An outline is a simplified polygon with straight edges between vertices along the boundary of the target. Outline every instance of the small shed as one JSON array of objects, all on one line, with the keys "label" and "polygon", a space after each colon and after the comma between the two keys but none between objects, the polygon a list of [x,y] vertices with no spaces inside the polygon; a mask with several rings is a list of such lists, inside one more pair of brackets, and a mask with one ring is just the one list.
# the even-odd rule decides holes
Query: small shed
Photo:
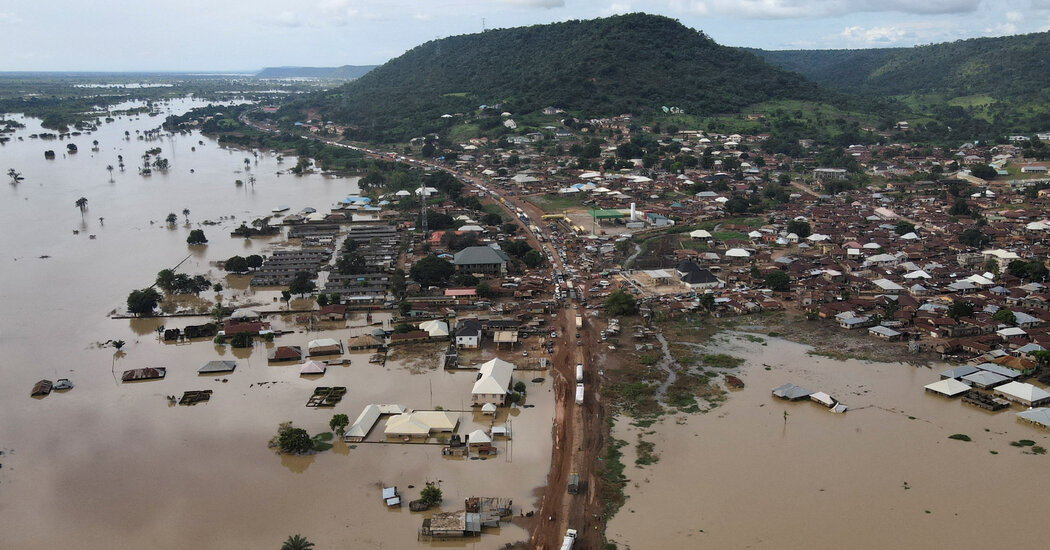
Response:
[{"label": "small shed", "polygon": [[496,405],[492,403],[485,403],[481,409],[482,413],[488,415],[495,415],[498,409]]}]

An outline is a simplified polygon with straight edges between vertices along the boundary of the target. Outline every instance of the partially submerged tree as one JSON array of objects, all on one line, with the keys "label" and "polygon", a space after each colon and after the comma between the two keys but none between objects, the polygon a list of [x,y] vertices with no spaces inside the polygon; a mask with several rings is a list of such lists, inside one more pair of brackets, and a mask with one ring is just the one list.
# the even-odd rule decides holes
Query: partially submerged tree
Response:
[{"label": "partially submerged tree", "polygon": [[156,290],[152,288],[135,290],[130,293],[127,299],[127,304],[129,312],[140,316],[152,313],[154,309],[160,301],[161,297],[160,293]]}]

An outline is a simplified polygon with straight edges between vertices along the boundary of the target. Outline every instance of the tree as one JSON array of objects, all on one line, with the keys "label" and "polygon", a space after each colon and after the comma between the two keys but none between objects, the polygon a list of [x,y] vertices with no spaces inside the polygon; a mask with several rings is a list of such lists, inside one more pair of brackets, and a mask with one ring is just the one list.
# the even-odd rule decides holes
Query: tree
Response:
[{"label": "tree", "polygon": [[612,315],[620,316],[629,315],[634,315],[637,311],[637,302],[634,296],[622,290],[616,290],[609,295],[606,299],[604,305],[608,312]]},{"label": "tree", "polygon": [[247,267],[252,270],[257,269],[263,265],[264,261],[262,256],[253,254],[244,258],[247,263]]},{"label": "tree", "polygon": [[527,388],[524,382],[523,381],[519,381],[514,384],[513,389],[515,392],[520,393],[525,393]]},{"label": "tree", "polygon": [[127,299],[127,304],[129,312],[139,316],[151,313],[157,305],[161,298],[160,293],[152,288],[131,291]]},{"label": "tree", "polygon": [[176,275],[172,269],[165,269],[159,272],[155,280],[155,285],[168,293],[172,293],[176,287]]},{"label": "tree", "polygon": [[1016,322],[1016,318],[1015,314],[1011,311],[1004,308],[1000,308],[992,317],[992,319],[1002,324],[1010,325],[1014,325]]},{"label": "tree", "polygon": [[327,294],[321,293],[316,298],[317,305],[323,308],[323,307],[327,306],[329,302],[329,298]]},{"label": "tree", "polygon": [[400,268],[396,268],[390,278],[390,283],[389,287],[390,293],[396,297],[401,296],[405,291],[406,285],[405,272]]},{"label": "tree", "polygon": [[503,219],[499,214],[494,213],[490,213],[482,217],[480,221],[485,225],[490,226],[495,226],[501,224]]},{"label": "tree", "polygon": [[295,275],[289,285],[289,293],[294,294],[305,295],[312,292],[316,289],[316,284],[311,275],[306,272],[298,272]]},{"label": "tree", "polygon": [[117,351],[120,351],[124,346],[126,341],[119,339],[116,340],[113,340],[111,344]]},{"label": "tree", "polygon": [[957,321],[960,317],[971,317],[974,312],[974,306],[972,302],[964,301],[957,301],[952,302],[948,309],[947,313],[949,317]]},{"label": "tree", "polygon": [[283,423],[279,428],[277,445],[280,452],[287,454],[305,454],[313,451],[313,443],[308,433],[304,429],[291,427],[291,423]]},{"label": "tree", "polygon": [[75,201],[75,206],[79,208],[82,214],[86,211],[87,207],[88,201],[85,197],[81,197]]},{"label": "tree", "polygon": [[475,289],[478,296],[482,298],[491,298],[494,294],[489,284],[485,281],[481,281],[476,285]]},{"label": "tree", "polygon": [[915,232],[915,227],[913,223],[906,221],[902,220],[898,221],[895,227],[895,230],[898,235],[904,235],[910,232]]},{"label": "tree", "polygon": [[412,307],[410,302],[405,301],[401,301],[398,307],[399,311],[399,315],[403,317],[407,316],[411,311]]},{"label": "tree", "polygon": [[775,269],[766,274],[764,281],[764,286],[774,291],[781,292],[789,290],[790,280],[790,275],[783,271],[778,269]]},{"label": "tree", "polygon": [[244,273],[248,271],[249,267],[246,258],[236,255],[229,258],[222,264],[225,271],[233,273]]},{"label": "tree", "polygon": [[242,349],[248,348],[252,347],[253,341],[253,336],[248,332],[242,331],[233,335],[230,341],[232,347]]},{"label": "tree", "polygon": [[281,299],[286,302],[286,307],[290,305],[290,300],[292,296],[291,292],[285,290],[281,292],[282,297]]},{"label": "tree", "polygon": [[425,488],[423,488],[420,494],[420,501],[428,507],[439,504],[443,498],[441,489],[434,485],[428,483]]},{"label": "tree", "polygon": [[730,213],[741,213],[746,212],[749,206],[749,202],[745,198],[738,196],[732,196],[724,205],[725,210]]},{"label": "tree", "polygon": [[811,228],[809,222],[802,220],[790,220],[787,225],[787,231],[790,233],[795,233],[801,240],[811,235]]},{"label": "tree", "polygon": [[289,537],[282,545],[280,550],[309,550],[314,548],[314,544],[298,534]]},{"label": "tree", "polygon": [[173,225],[177,222],[177,217],[175,213],[168,213],[170,214],[166,217],[166,221],[168,225]]},{"label": "tree", "polygon": [[524,255],[523,260],[528,268],[535,268],[541,266],[545,262],[545,258],[543,254],[534,249],[529,251]]},{"label": "tree", "polygon": [[971,227],[961,232],[958,238],[959,242],[968,246],[978,248],[991,241],[990,237],[982,233],[979,229]]},{"label": "tree", "polygon": [[329,425],[332,430],[341,435],[349,424],[349,420],[347,414],[335,414],[330,421]]},{"label": "tree", "polygon": [[350,275],[364,272],[366,269],[366,258],[361,254],[357,252],[350,252],[342,255],[336,263],[337,271],[343,275]]},{"label": "tree", "polygon": [[417,262],[411,267],[410,272],[411,277],[420,284],[425,286],[436,285],[445,281],[454,273],[455,267],[450,263],[442,259],[435,256],[427,256]]},{"label": "tree", "polygon": [[207,243],[208,241],[202,229],[192,229],[187,239],[187,243],[190,245],[202,245]]},{"label": "tree", "polygon": [[955,200],[955,201],[949,211],[949,215],[956,216],[967,216],[971,215],[971,210],[965,198],[959,198]]},{"label": "tree", "polygon": [[971,174],[976,177],[987,180],[995,178],[998,174],[997,170],[991,166],[986,164],[977,164],[970,167]]}]

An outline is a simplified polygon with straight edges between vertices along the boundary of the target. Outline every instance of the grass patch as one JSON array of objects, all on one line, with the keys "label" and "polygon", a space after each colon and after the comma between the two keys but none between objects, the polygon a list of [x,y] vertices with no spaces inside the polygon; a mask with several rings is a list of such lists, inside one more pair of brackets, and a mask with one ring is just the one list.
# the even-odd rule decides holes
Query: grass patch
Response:
[{"label": "grass patch", "polygon": [[610,436],[604,455],[600,457],[597,470],[599,482],[598,493],[600,501],[603,502],[603,513],[608,517],[615,515],[625,501],[624,490],[627,481],[627,477],[623,474],[625,467],[622,461],[622,448],[628,443]]},{"label": "grass patch", "polygon": [[495,214],[501,216],[501,218],[506,219],[506,216],[504,212],[498,205],[490,203],[482,205],[482,210],[488,214]]},{"label": "grass patch", "polygon": [[968,442],[973,440],[967,435],[958,433],[948,436],[949,439]]},{"label": "grass patch", "polygon": [[636,447],[637,455],[635,462],[636,465],[641,466],[650,465],[659,461],[659,456],[655,454],[655,447],[654,443],[639,439]]},{"label": "grass patch", "polygon": [[647,353],[639,356],[638,360],[641,364],[649,366],[657,363],[661,357],[660,354],[654,353]]},{"label": "grass patch", "polygon": [[749,239],[746,234],[738,232],[730,231],[717,231],[712,233],[712,238],[718,241],[741,240],[745,241]]},{"label": "grass patch", "polygon": [[1031,447],[1035,445],[1035,441],[1024,439],[1016,441],[1011,441],[1009,445],[1016,447]]},{"label": "grass patch", "polygon": [[702,359],[705,365],[709,367],[726,369],[739,367],[744,361],[743,359],[720,353],[718,354],[706,354],[702,355]]},{"label": "grass patch", "polygon": [[552,194],[545,194],[538,196],[531,196],[526,199],[534,204],[546,213],[560,213],[566,210],[580,207],[585,197],[567,196]]},{"label": "grass patch", "polygon": [[1046,454],[1047,451],[1048,450],[1041,446],[1033,446],[1031,449],[1031,453],[1037,455],[1042,455]]}]

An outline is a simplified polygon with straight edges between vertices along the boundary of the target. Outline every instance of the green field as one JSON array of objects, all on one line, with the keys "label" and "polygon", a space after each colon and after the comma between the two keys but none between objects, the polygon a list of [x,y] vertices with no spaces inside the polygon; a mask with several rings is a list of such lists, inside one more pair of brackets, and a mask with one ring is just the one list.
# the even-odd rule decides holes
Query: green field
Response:
[{"label": "green field", "polygon": [[585,197],[577,196],[580,194],[568,195],[562,195],[546,194],[539,196],[531,196],[526,199],[537,206],[546,213],[560,213],[566,210],[580,207]]}]

